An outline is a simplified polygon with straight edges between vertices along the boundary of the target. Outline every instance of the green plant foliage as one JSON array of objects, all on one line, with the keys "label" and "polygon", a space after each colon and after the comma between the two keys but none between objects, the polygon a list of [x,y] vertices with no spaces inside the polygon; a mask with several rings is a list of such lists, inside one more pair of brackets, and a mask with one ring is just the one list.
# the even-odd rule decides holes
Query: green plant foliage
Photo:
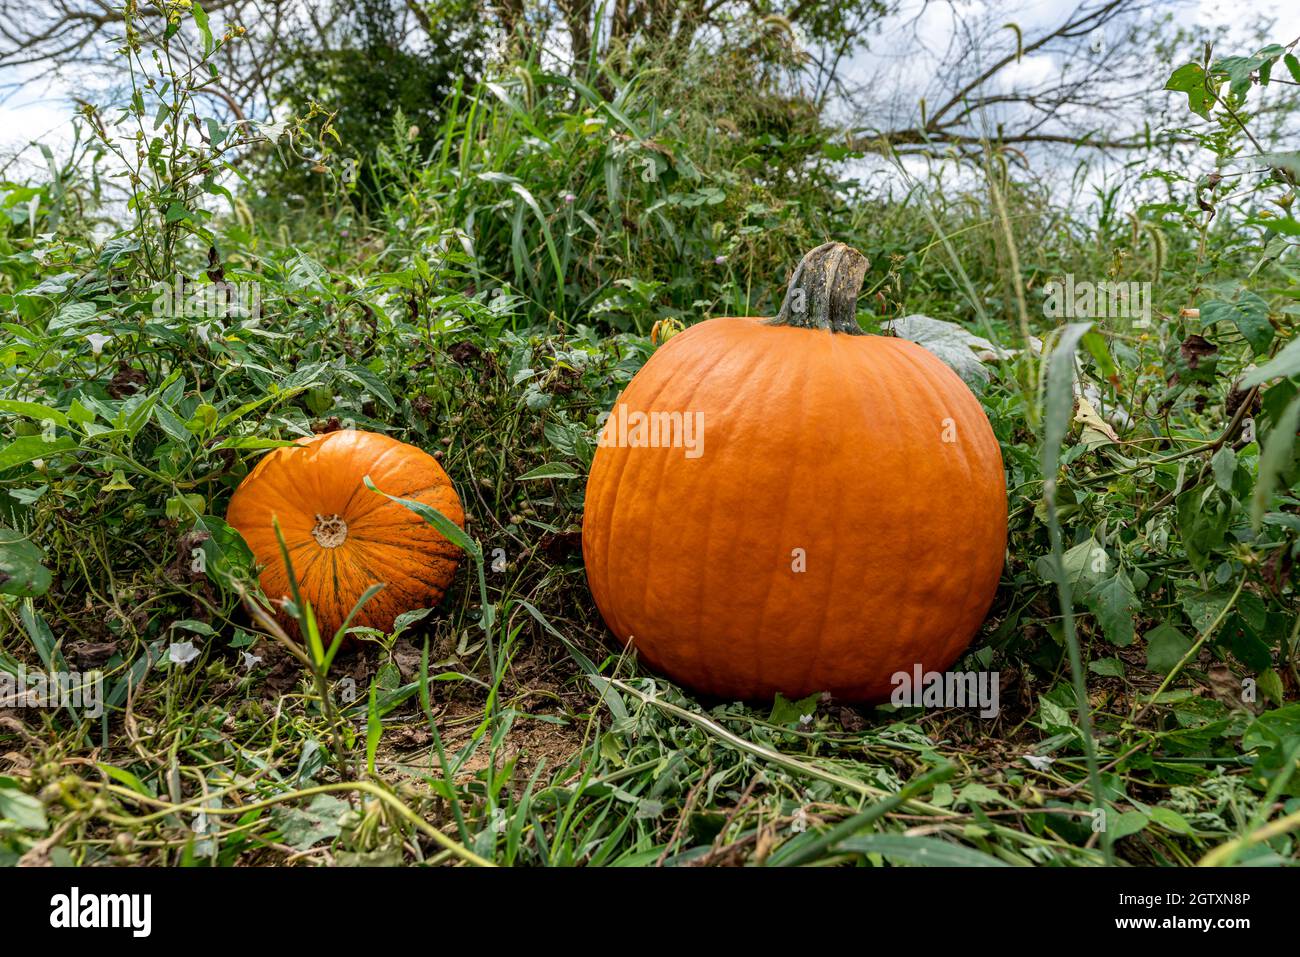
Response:
[{"label": "green plant foliage", "polygon": [[[1142,155],[1146,201],[1101,189],[1089,209],[1063,203],[988,142],[961,182],[899,166],[896,193],[849,179],[854,164],[889,161],[848,152],[783,55],[689,47],[666,69],[561,76],[528,48],[415,109],[441,65],[367,89],[369,71],[404,73],[407,53],[354,51],[326,62],[295,116],[274,124],[225,124],[207,117],[216,53],[240,35],[192,5],[197,49],[177,30],[133,32],[122,52],[140,92],[119,109],[85,109],[74,145],[40,177],[0,185],[0,684],[36,668],[102,674],[104,713],[22,705],[0,727],[0,754],[22,753],[22,765],[0,765],[0,863],[446,863],[522,865],[1052,865],[1294,862],[1300,815],[1300,597],[1300,361],[1292,167],[1284,152],[1261,157],[1249,133],[1263,88],[1298,69],[1283,47],[1182,65],[1168,81],[1197,127],[1198,173]],[[831,237],[856,245],[873,263],[857,315],[866,331],[925,327],[962,355],[1002,448],[1010,500],[1009,547],[1000,591],[962,670],[998,672],[999,713],[852,704],[825,698],[742,703],[694,700],[611,643],[585,586],[581,554],[583,480],[617,394],[671,332],[710,316],[772,313],[797,254]],[[300,597],[260,594],[252,554],[223,518],[231,492],[265,452],[314,432],[353,427],[385,432],[437,455],[466,508],[465,569],[438,609],[409,609],[390,634],[322,635]],[[1048,283],[1150,282],[1143,309],[1050,313]],[[344,159],[364,154],[366,183],[343,177]],[[295,643],[270,614],[280,606],[307,638]],[[246,184],[239,156],[265,164]]]}]

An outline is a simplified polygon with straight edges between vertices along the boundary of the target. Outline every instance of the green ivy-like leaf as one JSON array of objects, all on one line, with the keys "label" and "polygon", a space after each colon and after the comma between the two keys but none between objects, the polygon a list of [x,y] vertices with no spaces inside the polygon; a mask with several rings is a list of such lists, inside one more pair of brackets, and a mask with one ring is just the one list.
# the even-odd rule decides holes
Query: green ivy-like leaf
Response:
[{"label": "green ivy-like leaf", "polygon": [[44,594],[50,586],[52,578],[50,570],[42,564],[44,556],[40,548],[11,528],[0,525],[0,594],[22,597],[34,597]]},{"label": "green ivy-like leaf", "polygon": [[1216,89],[1214,81],[1208,77],[1203,68],[1197,64],[1187,64],[1174,71],[1164,89],[1187,94],[1189,108],[1202,118],[1209,119],[1209,110],[1214,101],[1214,97],[1210,91]]}]

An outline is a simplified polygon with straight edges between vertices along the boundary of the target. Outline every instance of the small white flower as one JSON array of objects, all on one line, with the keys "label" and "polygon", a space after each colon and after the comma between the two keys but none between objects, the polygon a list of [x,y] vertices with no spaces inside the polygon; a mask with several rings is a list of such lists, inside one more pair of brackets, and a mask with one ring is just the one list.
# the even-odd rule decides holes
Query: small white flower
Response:
[{"label": "small white flower", "polygon": [[567,204],[571,204],[576,201],[576,195],[572,193],[566,193],[563,197],[564,202]]},{"label": "small white flower", "polygon": [[197,658],[200,652],[191,640],[184,642],[175,642],[170,645],[168,653],[169,661],[173,664],[182,666]]},{"label": "small white flower", "polygon": [[1036,770],[1043,771],[1049,770],[1054,763],[1055,759],[1047,756],[1023,755],[1024,759],[1028,762],[1030,766]]},{"label": "small white flower", "polygon": [[805,727],[812,724],[814,718],[814,714],[805,714],[799,716],[799,721],[800,725]]},{"label": "small white flower", "polygon": [[245,670],[250,670],[258,664],[262,663],[263,658],[244,651],[242,654],[242,660]]},{"label": "small white flower", "polygon": [[87,341],[91,344],[92,352],[93,356],[100,356],[103,350],[103,346],[112,339],[112,336],[106,335],[99,333],[93,333],[86,336]]}]

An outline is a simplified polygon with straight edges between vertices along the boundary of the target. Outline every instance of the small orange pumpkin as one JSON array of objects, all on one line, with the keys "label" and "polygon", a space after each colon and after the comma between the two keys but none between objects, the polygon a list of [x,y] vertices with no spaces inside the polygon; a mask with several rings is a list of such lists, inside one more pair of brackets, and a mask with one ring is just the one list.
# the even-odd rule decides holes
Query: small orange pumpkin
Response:
[{"label": "small orange pumpkin", "polygon": [[770,699],[777,691],[793,698],[824,690],[847,700],[887,699],[895,672],[944,670],[965,650],[989,609],[1003,566],[1007,527],[1007,496],[999,446],[979,402],[956,374],[928,351],[904,339],[864,335],[856,321],[856,298],[868,264],[860,252],[833,242],[808,253],[793,275],[781,313],[774,319],[718,318],[696,324],[661,346],[626,387],[600,438],[586,492],[582,547],[590,588],[608,627],[652,666],[687,686],[727,698]]},{"label": "small orange pumpkin", "polygon": [[452,483],[440,464],[428,453],[384,435],[358,430],[344,430],[299,439],[295,445],[274,449],[257,464],[232,495],[226,521],[242,535],[262,569],[261,588],[273,601],[288,595],[291,589],[272,521],[278,521],[303,598],[311,602],[323,636],[328,642],[368,587],[381,582],[386,586],[360,609],[350,624],[390,631],[397,614],[438,604],[453,578],[461,552],[414,512],[364,487],[365,475],[384,493],[425,503],[463,528],[464,512]]}]

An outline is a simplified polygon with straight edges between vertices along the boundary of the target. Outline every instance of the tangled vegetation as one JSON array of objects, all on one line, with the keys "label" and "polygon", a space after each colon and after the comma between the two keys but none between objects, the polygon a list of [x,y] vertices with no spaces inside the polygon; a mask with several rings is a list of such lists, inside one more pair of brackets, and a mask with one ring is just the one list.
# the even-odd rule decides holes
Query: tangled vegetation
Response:
[{"label": "tangled vegetation", "polygon": [[[103,672],[102,714],[0,700],[0,863],[669,865],[754,864],[1166,865],[1294,862],[1300,818],[1300,607],[1296,571],[1300,548],[1300,281],[1295,270],[1297,153],[1264,151],[1252,134],[1252,105],[1270,80],[1300,77],[1290,49],[1190,60],[1167,80],[1188,101],[1187,128],[1163,132],[1196,139],[1193,167],[1144,169],[1157,199],[1126,208],[1059,205],[993,141],[983,143],[968,190],[896,165],[902,197],[852,183],[845,163],[890,160],[836,135],[779,70],[709,56],[588,84],[524,55],[482,82],[457,84],[430,131],[397,114],[361,178],[325,107],[274,126],[209,117],[201,93],[238,29],[217,30],[196,3],[182,14],[201,39],[130,32],[124,46],[137,94],[121,108],[83,111],[77,146],[44,176],[0,188],[0,672]],[[868,332],[907,334],[916,313],[950,322],[939,349],[976,389],[1001,446],[1010,498],[1010,546],[996,602],[962,667],[998,673],[999,714],[809,700],[741,703],[702,700],[643,669],[609,637],[586,588],[581,551],[582,491],[602,418],[633,374],[672,331],[708,316],[772,314],[797,255],[828,238],[851,243],[872,261],[857,318]],[[310,434],[355,426],[436,452],[466,507],[466,562],[444,602],[334,651],[326,640],[300,647],[271,619],[248,548],[223,519],[231,493],[265,451]],[[1144,310],[1051,313],[1069,282],[1149,282]]]}]

